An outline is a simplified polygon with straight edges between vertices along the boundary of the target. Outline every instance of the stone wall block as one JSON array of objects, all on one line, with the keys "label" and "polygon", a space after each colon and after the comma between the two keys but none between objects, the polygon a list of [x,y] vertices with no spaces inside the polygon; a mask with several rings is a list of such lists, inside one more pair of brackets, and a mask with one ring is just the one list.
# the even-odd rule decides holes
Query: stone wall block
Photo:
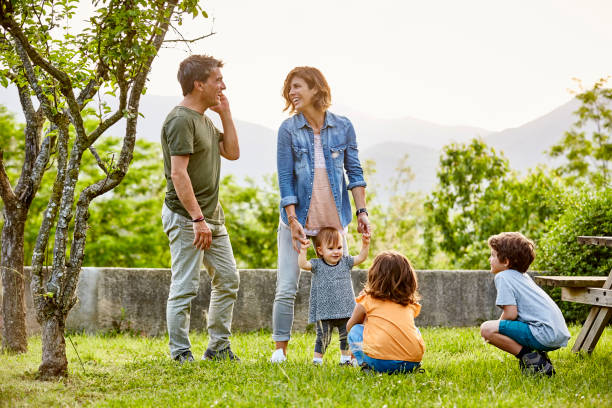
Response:
[{"label": "stone wall block", "polygon": [[[79,301],[69,314],[67,322],[67,330],[92,333],[114,330],[129,330],[147,335],[163,335],[167,332],[165,312],[171,274],[169,269],[87,268],[83,268],[77,290]],[[415,322],[420,326],[476,326],[486,320],[499,318],[501,311],[495,305],[496,292],[493,281],[493,275],[487,271],[417,271],[421,296],[422,312]],[[233,331],[248,331],[272,328],[272,312],[276,282],[276,270],[262,269],[240,270],[241,284],[234,310]],[[210,298],[210,278],[205,270],[201,271],[198,294],[191,304],[191,330],[206,331],[206,316]],[[296,295],[293,330],[302,331],[307,327],[311,273],[303,271],[300,276],[299,289]],[[352,277],[355,294],[360,292],[367,277],[367,270],[353,270]],[[35,313],[29,309],[27,318],[32,319]]]}]

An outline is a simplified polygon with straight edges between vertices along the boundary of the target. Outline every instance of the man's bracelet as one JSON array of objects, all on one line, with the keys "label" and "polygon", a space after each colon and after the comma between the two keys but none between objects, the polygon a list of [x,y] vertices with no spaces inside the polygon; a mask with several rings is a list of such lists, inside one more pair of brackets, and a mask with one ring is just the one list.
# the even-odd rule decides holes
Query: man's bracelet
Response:
[{"label": "man's bracelet", "polygon": [[369,216],[369,213],[368,213],[366,208],[364,207],[365,208],[361,208],[356,211],[356,216],[359,216],[359,214],[364,213],[367,215],[365,216]]},{"label": "man's bracelet", "polygon": [[299,222],[298,218],[296,217],[298,216],[293,215],[289,215],[288,218],[288,223],[290,226],[293,219],[294,221],[294,219]]},{"label": "man's bracelet", "polygon": [[202,216],[196,219],[191,220],[192,224],[193,223],[201,222],[205,220],[204,216]]}]

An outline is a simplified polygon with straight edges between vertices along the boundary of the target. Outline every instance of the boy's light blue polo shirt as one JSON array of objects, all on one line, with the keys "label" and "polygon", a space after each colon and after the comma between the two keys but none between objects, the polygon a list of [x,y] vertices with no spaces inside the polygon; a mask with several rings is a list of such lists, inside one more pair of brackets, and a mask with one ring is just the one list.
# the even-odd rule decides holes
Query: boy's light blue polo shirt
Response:
[{"label": "boy's light blue polo shirt", "polygon": [[496,273],[494,280],[497,291],[496,305],[500,307],[508,305],[517,305],[518,313],[517,320],[528,324],[531,332],[537,341],[546,347],[562,347],[567,345],[570,335],[563,316],[558,306],[531,278],[528,274],[511,269]]}]

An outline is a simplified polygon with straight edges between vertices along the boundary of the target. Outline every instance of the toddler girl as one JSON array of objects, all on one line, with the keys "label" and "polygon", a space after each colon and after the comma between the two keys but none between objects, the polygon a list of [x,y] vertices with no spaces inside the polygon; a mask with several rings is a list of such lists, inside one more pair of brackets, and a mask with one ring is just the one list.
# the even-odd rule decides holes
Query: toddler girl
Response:
[{"label": "toddler girl", "polygon": [[414,270],[406,257],[396,251],[384,251],[377,256],[368,272],[367,284],[356,300],[357,304],[347,325],[349,346],[358,363],[364,368],[369,368],[379,372],[410,372],[419,367],[425,348],[424,342],[418,329],[415,325],[414,319],[420,312],[417,278]]},{"label": "toddler girl", "polygon": [[339,230],[332,228],[322,228],[314,239],[315,250],[318,257],[309,261],[306,258],[306,252],[310,243],[302,245],[298,259],[298,263],[301,269],[312,271],[309,313],[309,323],[316,323],[317,336],[315,346],[313,360],[313,364],[321,364],[324,353],[331,340],[331,334],[334,327],[338,328],[340,343],[341,355],[340,364],[351,364],[351,355],[348,346],[346,324],[355,306],[355,298],[352,284],[351,273],[351,268],[364,262],[368,255],[370,238],[368,234],[362,234],[362,247],[358,256],[348,256],[343,254],[343,240]]}]

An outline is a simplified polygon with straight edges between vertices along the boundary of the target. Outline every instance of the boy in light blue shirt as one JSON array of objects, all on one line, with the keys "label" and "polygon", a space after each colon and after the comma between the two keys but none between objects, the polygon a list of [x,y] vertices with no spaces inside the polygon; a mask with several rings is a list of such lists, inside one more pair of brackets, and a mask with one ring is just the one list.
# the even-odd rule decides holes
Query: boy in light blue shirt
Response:
[{"label": "boy in light blue shirt", "polygon": [[488,243],[491,250],[490,263],[497,292],[496,305],[503,309],[500,319],[484,322],[481,326],[481,334],[485,341],[517,357],[521,371],[541,373],[551,376],[556,373],[546,352],[566,346],[570,335],[560,309],[550,297],[525,273],[535,257],[533,242],[517,232],[505,232],[489,238]]}]

